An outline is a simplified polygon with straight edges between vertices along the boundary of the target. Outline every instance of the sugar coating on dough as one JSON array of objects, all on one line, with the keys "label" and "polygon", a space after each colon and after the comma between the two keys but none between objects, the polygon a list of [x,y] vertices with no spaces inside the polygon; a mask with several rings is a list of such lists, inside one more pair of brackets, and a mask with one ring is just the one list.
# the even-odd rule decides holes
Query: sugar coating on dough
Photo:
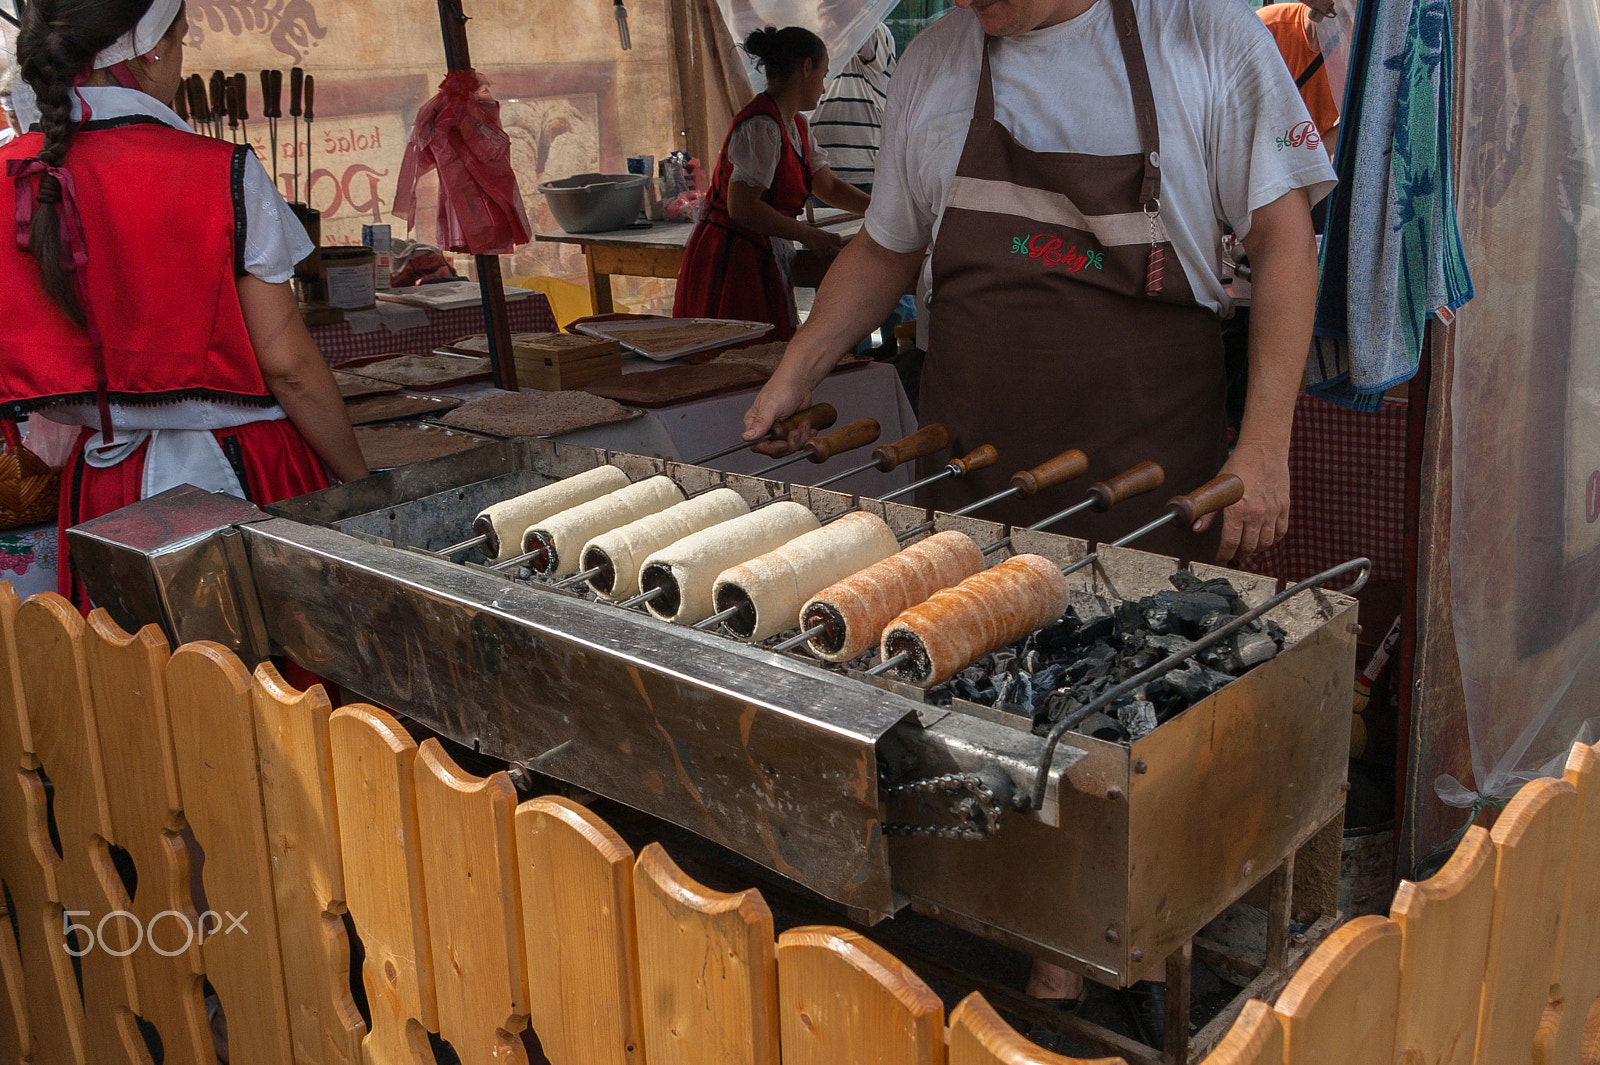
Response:
[{"label": "sugar coating on dough", "polygon": [[948,530],[923,539],[817,593],[801,609],[801,624],[807,628],[826,618],[844,631],[837,650],[828,650],[825,637],[814,638],[809,645],[813,653],[827,662],[848,662],[876,645],[884,628],[901,612],[923,601],[942,588],[950,587],[983,570],[984,558],[976,543],[966,533]]},{"label": "sugar coating on dough", "polygon": [[953,586],[934,593],[928,600],[901,613],[883,632],[880,649],[885,659],[908,650],[912,659],[894,670],[894,676],[924,688],[937,685],[988,654],[1056,620],[1069,605],[1069,584],[1054,562],[1036,554],[1020,554]]},{"label": "sugar coating on dough", "polygon": [[693,534],[649,555],[641,566],[639,578],[642,591],[646,586],[645,573],[655,566],[669,571],[679,592],[675,611],[664,612],[658,599],[646,604],[653,615],[684,624],[699,622],[713,613],[713,588],[716,577],[728,568],[770,550],[819,527],[819,521],[809,509],[798,503],[786,499]]},{"label": "sugar coating on dough", "polygon": [[586,570],[605,564],[611,566],[611,587],[603,588],[598,577],[590,579],[590,586],[606,600],[619,601],[636,596],[640,590],[638,580],[641,565],[647,556],[687,536],[748,513],[750,504],[733,489],[718,488],[594,537],[582,549],[579,568]]},{"label": "sugar coating on dough", "polygon": [[734,604],[724,596],[734,589],[754,608],[754,624],[747,633],[729,623],[729,631],[743,640],[760,641],[797,625],[801,604],[813,593],[894,554],[899,547],[892,529],[878,516],[864,512],[848,513],[826,526],[796,538],[775,549],[726,570],[715,580],[713,602],[720,609]]},{"label": "sugar coating on dough", "polygon": [[544,563],[536,567],[541,573],[552,576],[568,576],[578,571],[583,545],[597,535],[666,509],[684,500],[683,490],[669,477],[658,475],[641,480],[552,516],[527,529],[522,546],[525,553],[541,547],[547,552]]},{"label": "sugar coating on dough", "polygon": [[499,543],[498,560],[509,559],[519,553],[525,531],[531,526],[555,514],[626,486],[630,483],[627,474],[616,466],[602,465],[535,490],[494,504],[479,512],[477,518],[487,520],[493,528]]}]

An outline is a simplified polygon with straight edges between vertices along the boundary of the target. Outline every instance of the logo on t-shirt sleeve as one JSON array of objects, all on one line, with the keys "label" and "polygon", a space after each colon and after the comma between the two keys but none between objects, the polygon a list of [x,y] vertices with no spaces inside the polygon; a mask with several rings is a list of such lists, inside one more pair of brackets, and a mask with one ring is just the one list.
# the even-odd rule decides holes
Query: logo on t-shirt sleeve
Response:
[{"label": "logo on t-shirt sleeve", "polygon": [[1314,123],[1308,120],[1300,123],[1276,137],[1277,150],[1281,151],[1287,148],[1302,148],[1315,149],[1321,145],[1321,137]]}]

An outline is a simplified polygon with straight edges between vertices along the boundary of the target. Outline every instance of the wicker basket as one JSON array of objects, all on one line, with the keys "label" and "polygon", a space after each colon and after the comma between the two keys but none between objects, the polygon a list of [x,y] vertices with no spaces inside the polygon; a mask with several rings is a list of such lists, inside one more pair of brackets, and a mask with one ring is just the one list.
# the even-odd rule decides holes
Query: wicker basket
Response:
[{"label": "wicker basket", "polygon": [[16,449],[0,446],[0,530],[43,523],[54,518],[58,509],[61,468],[51,468],[25,448]]}]

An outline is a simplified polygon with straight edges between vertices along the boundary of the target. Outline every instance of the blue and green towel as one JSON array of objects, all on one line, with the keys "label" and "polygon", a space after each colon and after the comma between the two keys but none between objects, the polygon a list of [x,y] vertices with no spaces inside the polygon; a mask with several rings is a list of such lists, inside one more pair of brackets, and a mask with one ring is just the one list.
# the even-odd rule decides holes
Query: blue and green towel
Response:
[{"label": "blue and green towel", "polygon": [[1352,410],[1377,410],[1385,390],[1416,375],[1427,318],[1455,310],[1472,298],[1472,287],[1456,222],[1451,161],[1453,38],[1449,0],[1365,0],[1356,23],[1336,167],[1340,181],[1330,197],[1320,268],[1315,334],[1309,362],[1309,393]]}]

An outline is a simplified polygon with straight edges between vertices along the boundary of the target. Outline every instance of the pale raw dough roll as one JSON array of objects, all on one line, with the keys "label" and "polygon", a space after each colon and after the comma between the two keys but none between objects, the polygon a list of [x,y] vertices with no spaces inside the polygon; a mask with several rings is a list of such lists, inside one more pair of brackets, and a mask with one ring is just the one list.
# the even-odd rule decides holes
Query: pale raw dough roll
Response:
[{"label": "pale raw dough roll", "polygon": [[812,639],[808,646],[821,660],[839,663],[850,661],[877,644],[883,629],[903,611],[983,570],[984,558],[976,543],[967,534],[946,530],[920,541],[879,562],[849,576],[813,596],[801,609],[800,624],[807,629],[826,622],[830,631]]},{"label": "pale raw dough roll", "polygon": [[624,487],[630,483],[626,473],[613,465],[603,465],[535,490],[492,505],[479,513],[474,524],[477,532],[483,533],[485,524],[491,527],[498,541],[499,550],[495,557],[499,561],[518,555],[526,529],[555,514]]},{"label": "pale raw dough roll", "polygon": [[713,614],[713,586],[717,577],[728,568],[773,549],[819,527],[819,521],[808,508],[786,499],[688,536],[650,555],[641,566],[639,577],[641,591],[648,591],[661,581],[651,579],[653,570],[670,577],[669,587],[677,589],[675,594],[661,595],[645,604],[654,616],[684,624],[693,624]]},{"label": "pale raw dough roll", "polygon": [[935,592],[928,600],[903,612],[884,629],[880,649],[885,659],[902,652],[910,652],[910,660],[891,671],[896,678],[924,688],[936,686],[988,654],[1057,620],[1069,605],[1069,584],[1055,563],[1036,554],[1020,554],[948,588]]},{"label": "pale raw dough roll", "polygon": [[737,616],[724,623],[730,634],[747,641],[760,641],[796,626],[800,606],[812,593],[895,553],[899,546],[890,527],[878,516],[863,512],[848,513],[826,526],[796,538],[776,549],[725,570],[715,581],[713,599],[717,611],[747,601],[753,609],[753,617]]},{"label": "pale raw dough roll", "polygon": [[645,479],[558,513],[538,523],[526,531],[522,544],[523,553],[542,548],[547,553],[543,561],[535,560],[535,569],[544,575],[563,577],[578,572],[583,546],[595,536],[664,510],[684,501],[684,493],[671,478],[659,475]]},{"label": "pale raw dough roll", "polygon": [[581,571],[607,566],[609,570],[590,579],[589,585],[601,597],[614,602],[633,597],[639,593],[638,574],[644,559],[651,554],[689,535],[748,513],[749,503],[733,489],[718,488],[594,537],[583,548],[579,564]]}]

